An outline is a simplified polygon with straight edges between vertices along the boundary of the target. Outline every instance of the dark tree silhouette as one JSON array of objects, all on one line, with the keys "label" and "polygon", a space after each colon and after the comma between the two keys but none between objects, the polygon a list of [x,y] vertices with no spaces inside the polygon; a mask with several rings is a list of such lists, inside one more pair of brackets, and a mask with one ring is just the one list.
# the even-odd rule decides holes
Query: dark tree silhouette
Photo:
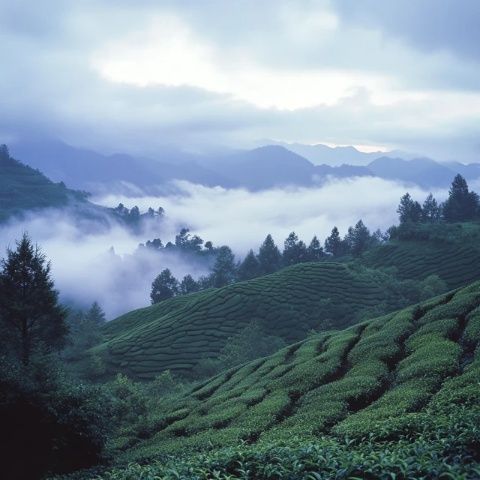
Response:
[{"label": "dark tree silhouette", "polygon": [[14,354],[25,366],[29,365],[33,353],[38,352],[45,353],[64,346],[68,329],[65,321],[66,311],[58,304],[58,293],[54,288],[54,284],[50,275],[50,265],[38,246],[34,246],[27,234],[24,233],[15,250],[7,249],[7,258],[1,261],[0,286],[0,321],[3,327],[4,334],[1,341],[6,342],[5,349]]},{"label": "dark tree silhouette", "polygon": [[409,193],[402,196],[397,211],[399,215],[400,224],[411,223],[419,223],[422,219],[422,208],[420,204],[412,199]]},{"label": "dark tree silhouette", "polygon": [[248,280],[260,276],[260,265],[258,260],[252,249],[250,250],[246,256],[241,264],[239,265],[237,273],[239,280]]},{"label": "dark tree silhouette", "polygon": [[272,273],[276,271],[280,268],[282,256],[271,235],[269,233],[260,247],[258,257],[257,257],[259,262],[261,274],[267,274]]},{"label": "dark tree silhouette", "polygon": [[171,298],[178,294],[178,282],[169,269],[164,269],[155,279],[152,284],[151,293],[150,295],[152,304],[155,304],[167,299]]},{"label": "dark tree silhouette", "polygon": [[447,222],[459,222],[471,220],[478,216],[479,212],[479,197],[475,192],[469,191],[467,181],[459,174],[455,176],[455,177],[451,185],[448,198],[443,205],[443,213],[444,217]]},{"label": "dark tree silhouette", "polygon": [[312,262],[320,261],[324,256],[323,248],[322,247],[319,240],[318,240],[317,236],[314,236],[311,241],[308,247],[307,252],[308,261],[314,261]]},{"label": "dark tree silhouette", "polygon": [[439,222],[441,220],[442,210],[438,204],[436,200],[431,193],[430,193],[424,202],[422,208],[422,218],[424,222],[433,223]]},{"label": "dark tree silhouette", "polygon": [[236,278],[236,268],[234,255],[231,249],[227,246],[223,246],[218,249],[214,266],[213,267],[211,277],[211,283],[213,287],[221,287],[234,282]]},{"label": "dark tree silhouette", "polygon": [[364,224],[362,220],[359,220],[355,226],[348,229],[348,233],[345,240],[352,254],[357,256],[364,252],[370,245],[371,241],[371,237],[370,233],[368,229]]},{"label": "dark tree silhouette", "polygon": [[192,293],[199,291],[199,286],[198,284],[193,278],[190,274],[187,274],[182,280],[180,284],[179,290],[182,295]]},{"label": "dark tree silhouette", "polygon": [[330,236],[326,238],[324,247],[325,251],[336,257],[343,255],[345,253],[345,249],[344,244],[340,236],[338,228],[335,226],[332,230]]},{"label": "dark tree silhouette", "polygon": [[283,264],[286,266],[292,265],[303,262],[308,261],[308,257],[307,248],[304,242],[298,239],[298,237],[295,232],[291,232],[287,238],[284,243],[283,260]]}]

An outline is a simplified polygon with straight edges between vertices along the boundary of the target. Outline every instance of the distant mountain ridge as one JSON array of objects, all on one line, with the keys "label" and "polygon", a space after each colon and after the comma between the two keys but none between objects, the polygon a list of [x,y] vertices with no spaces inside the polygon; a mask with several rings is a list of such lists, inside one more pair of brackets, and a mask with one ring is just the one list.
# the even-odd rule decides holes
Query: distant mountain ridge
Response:
[{"label": "distant mountain ridge", "polygon": [[[278,187],[293,186],[308,187],[321,184],[329,178],[345,178],[363,176],[375,177],[419,186],[425,189],[447,188],[458,172],[470,181],[480,178],[480,164],[440,163],[428,158],[405,159],[380,152],[370,153],[361,152],[352,147],[331,148],[324,145],[311,146],[296,144],[285,146],[279,144],[262,146],[254,149],[207,155],[193,154],[169,147],[159,151],[156,159],[140,158],[124,154],[104,155],[87,149],[75,148],[57,140],[19,142],[11,146],[14,155],[35,168],[39,169],[55,181],[63,181],[71,187],[99,194],[120,190],[123,194],[139,194],[138,189],[149,194],[168,191],[168,186],[174,180],[182,180],[211,187],[218,186],[225,188],[243,188],[254,191]],[[301,155],[300,151],[310,152],[309,159]],[[311,161],[312,150],[316,156],[316,163]]]}]

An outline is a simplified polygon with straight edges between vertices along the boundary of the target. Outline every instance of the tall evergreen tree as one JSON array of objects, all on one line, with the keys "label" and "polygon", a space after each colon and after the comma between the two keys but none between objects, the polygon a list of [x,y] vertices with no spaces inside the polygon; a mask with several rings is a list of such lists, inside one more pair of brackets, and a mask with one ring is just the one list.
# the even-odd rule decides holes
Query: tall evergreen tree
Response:
[{"label": "tall evergreen tree", "polygon": [[239,280],[247,280],[258,277],[260,274],[260,265],[258,260],[252,249],[250,250],[243,260],[239,266],[237,271]]},{"label": "tall evergreen tree", "polygon": [[106,323],[105,313],[97,301],[94,301],[91,306],[89,310],[87,311],[85,316],[87,323],[99,327]]},{"label": "tall evergreen tree", "polygon": [[469,191],[467,181],[459,174],[455,176],[455,177],[451,185],[448,198],[443,205],[443,213],[444,217],[447,222],[459,222],[471,220],[479,215],[479,197],[475,192]]},{"label": "tall evergreen tree", "polygon": [[348,233],[345,240],[352,254],[357,256],[364,252],[370,245],[371,237],[370,233],[368,229],[364,224],[362,220],[359,220],[355,226],[348,229]]},{"label": "tall evergreen tree", "polygon": [[236,271],[235,258],[231,249],[227,246],[223,246],[218,249],[214,266],[213,267],[211,277],[213,287],[221,287],[234,282],[236,278]]},{"label": "tall evergreen tree", "polygon": [[299,240],[295,232],[291,232],[287,238],[284,243],[283,260],[283,264],[287,266],[303,262],[308,261],[307,247],[303,241]]},{"label": "tall evergreen tree", "polygon": [[66,352],[67,357],[79,358],[86,353],[87,350],[100,342],[102,337],[100,328],[106,321],[105,314],[99,304],[95,301],[86,312],[79,311],[70,314],[68,319],[70,334],[70,345]]},{"label": "tall evergreen tree", "polygon": [[329,237],[326,238],[324,247],[325,251],[331,254],[332,256],[337,257],[343,255],[345,252],[345,248],[342,240],[340,236],[338,228],[334,226]]},{"label": "tall evergreen tree", "polygon": [[318,236],[314,236],[311,241],[308,247],[307,252],[308,261],[319,261],[323,258],[324,254],[323,249],[317,237]]},{"label": "tall evergreen tree", "polygon": [[422,208],[420,204],[412,199],[409,193],[407,193],[401,197],[400,203],[398,207],[397,212],[399,214],[400,224],[411,223],[419,223],[422,219]]},{"label": "tall evergreen tree", "polygon": [[269,274],[274,272],[278,270],[281,266],[281,262],[282,256],[271,235],[269,233],[260,247],[258,257],[257,257],[259,262],[261,274]]},{"label": "tall evergreen tree", "polygon": [[431,193],[427,197],[423,204],[422,209],[422,217],[424,222],[433,223],[440,221],[441,217],[441,208],[438,204],[436,200]]},{"label": "tall evergreen tree", "polygon": [[178,282],[176,278],[172,275],[171,271],[167,268],[162,271],[153,281],[150,295],[152,304],[155,304],[167,299],[171,298],[178,294]]},{"label": "tall evergreen tree", "polygon": [[15,250],[7,249],[7,258],[1,261],[0,286],[0,320],[3,332],[1,341],[5,342],[3,351],[9,351],[27,367],[30,363],[32,354],[39,352],[44,353],[64,346],[68,329],[65,321],[67,312],[58,304],[58,293],[54,288],[54,283],[50,275],[50,265],[39,248],[33,245],[28,235],[24,233]]}]

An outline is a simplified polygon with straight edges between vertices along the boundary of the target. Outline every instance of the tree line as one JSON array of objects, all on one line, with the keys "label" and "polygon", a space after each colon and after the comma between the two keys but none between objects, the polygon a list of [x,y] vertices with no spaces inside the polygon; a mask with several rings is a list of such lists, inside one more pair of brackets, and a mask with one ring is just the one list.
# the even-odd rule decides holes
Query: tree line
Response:
[{"label": "tree line", "polygon": [[[242,261],[237,262],[231,248],[227,246],[213,247],[210,241],[206,243],[207,248],[201,249],[203,241],[198,235],[191,238],[185,228],[176,238],[175,244],[168,244],[164,247],[158,239],[149,243],[163,246],[157,248],[173,251],[181,251],[185,249],[205,255],[209,254],[213,261],[209,274],[201,277],[196,280],[189,274],[179,281],[168,268],[163,270],[153,281],[150,296],[152,304],[180,295],[192,293],[210,288],[219,288],[238,281],[242,281],[273,273],[283,268],[300,263],[321,261],[331,257],[338,257],[350,254],[355,256],[359,255],[372,246],[380,243],[384,238],[380,230],[371,234],[369,230],[360,219],[355,226],[349,228],[346,235],[342,238],[337,227],[333,228],[331,234],[322,245],[318,237],[314,236],[308,244],[301,240],[295,232],[291,232],[284,241],[282,251],[276,244],[271,234],[268,234],[256,252],[251,248]],[[179,238],[184,239],[180,244]]]},{"label": "tree line", "polygon": [[[308,245],[292,231],[285,240],[282,251],[276,244],[271,234],[267,236],[256,252],[251,248],[242,261],[238,262],[229,246],[213,247],[212,242],[205,242],[197,235],[191,236],[188,229],[182,229],[175,239],[175,243],[169,242],[164,246],[159,238],[148,242],[140,247],[179,253],[208,259],[211,265],[210,274],[196,280],[189,274],[178,281],[169,269],[165,269],[153,280],[150,297],[152,304],[180,295],[192,293],[209,288],[218,288],[239,281],[249,280],[264,275],[273,273],[282,268],[300,263],[322,261],[333,257],[358,256],[398,234],[397,227],[392,227],[385,232],[378,230],[372,233],[361,219],[353,226],[349,227],[343,238],[335,225],[323,245],[315,235]],[[431,193],[422,204],[412,199],[409,192],[402,196],[397,211],[401,229],[420,223],[451,223],[469,221],[480,219],[480,203],[479,196],[469,189],[467,182],[461,175],[456,175],[449,190],[449,195],[445,202],[439,203]]]},{"label": "tree line", "polygon": [[445,202],[439,204],[430,192],[422,205],[417,201],[413,200],[408,192],[401,199],[397,211],[399,215],[400,225],[422,223],[439,223],[443,222],[450,223],[463,222],[475,220],[480,218],[480,202],[478,194],[470,190],[464,177],[459,174],[455,176],[449,190],[449,195]]}]

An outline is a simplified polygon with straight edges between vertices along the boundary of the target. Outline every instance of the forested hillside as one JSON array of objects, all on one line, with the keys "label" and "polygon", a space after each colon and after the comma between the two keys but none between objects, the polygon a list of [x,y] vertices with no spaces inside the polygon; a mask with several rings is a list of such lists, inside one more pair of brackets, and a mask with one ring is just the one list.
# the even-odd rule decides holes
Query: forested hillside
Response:
[{"label": "forested hillside", "polygon": [[37,210],[50,207],[57,208],[65,207],[71,202],[85,202],[86,197],[84,193],[70,190],[62,183],[55,183],[51,181],[37,170],[33,169],[10,157],[7,147],[3,144],[0,148],[0,222],[11,216],[30,210]]}]

